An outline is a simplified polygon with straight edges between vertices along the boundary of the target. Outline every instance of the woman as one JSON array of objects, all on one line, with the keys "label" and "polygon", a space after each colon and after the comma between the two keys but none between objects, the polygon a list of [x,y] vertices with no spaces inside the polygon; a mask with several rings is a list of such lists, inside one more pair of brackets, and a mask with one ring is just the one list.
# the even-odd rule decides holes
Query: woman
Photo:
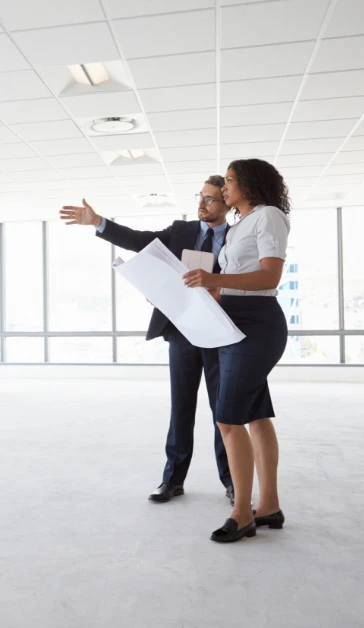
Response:
[{"label": "woman", "polygon": [[[212,533],[211,539],[218,542],[233,542],[242,538],[255,536],[257,526],[267,525],[271,528],[283,528],[284,516],[280,508],[277,487],[278,445],[274,428],[270,418],[274,413],[266,377],[282,356],[287,342],[287,327],[285,317],[276,299],[286,253],[289,228],[288,215],[290,210],[288,191],[283,179],[273,165],[258,159],[233,161],[229,166],[222,191],[226,204],[237,212],[240,219],[230,230],[219,257],[222,274],[216,275],[200,270],[190,271],[184,276],[186,285],[190,287],[201,286],[221,294],[220,305],[246,337],[239,343],[219,348],[220,382],[216,407],[216,419],[226,447],[235,493],[234,511],[222,527]],[[253,519],[251,508],[254,462],[257,470],[260,493],[260,501]],[[246,428],[249,423],[250,437]]]}]

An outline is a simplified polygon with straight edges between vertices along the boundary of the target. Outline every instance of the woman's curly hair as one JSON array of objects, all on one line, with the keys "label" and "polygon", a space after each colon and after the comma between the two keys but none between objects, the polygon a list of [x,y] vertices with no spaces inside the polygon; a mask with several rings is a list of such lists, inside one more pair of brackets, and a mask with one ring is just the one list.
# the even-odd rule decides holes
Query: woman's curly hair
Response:
[{"label": "woman's curly hair", "polygon": [[[261,204],[277,207],[287,215],[290,211],[290,200],[288,194],[288,189],[283,178],[273,165],[263,160],[257,159],[233,160],[227,168],[232,170],[236,176],[239,188],[244,193],[246,200],[255,206]],[[235,213],[239,214],[238,208],[235,208]]]}]

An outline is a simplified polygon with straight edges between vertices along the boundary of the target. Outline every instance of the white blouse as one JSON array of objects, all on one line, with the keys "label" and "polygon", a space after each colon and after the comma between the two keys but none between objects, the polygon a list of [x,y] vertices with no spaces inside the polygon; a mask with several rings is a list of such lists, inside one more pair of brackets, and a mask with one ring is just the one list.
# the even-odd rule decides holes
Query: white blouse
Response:
[{"label": "white blouse", "polygon": [[[242,274],[262,270],[260,260],[269,257],[279,258],[285,261],[286,257],[287,241],[290,227],[288,218],[284,212],[273,206],[257,205],[250,213],[243,217],[228,231],[225,245],[221,250],[219,257],[219,262],[222,274]],[[221,295],[258,296],[277,296],[278,290],[272,289],[252,291],[222,288]]]}]

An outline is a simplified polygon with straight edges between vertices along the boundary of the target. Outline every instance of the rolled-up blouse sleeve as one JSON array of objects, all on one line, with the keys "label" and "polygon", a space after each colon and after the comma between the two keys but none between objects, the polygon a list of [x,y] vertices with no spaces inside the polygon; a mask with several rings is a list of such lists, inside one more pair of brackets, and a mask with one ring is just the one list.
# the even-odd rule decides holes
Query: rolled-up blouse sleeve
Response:
[{"label": "rolled-up blouse sleeve", "polygon": [[257,244],[259,257],[259,261],[264,258],[270,257],[279,258],[285,261],[286,257],[289,227],[286,216],[283,211],[275,207],[271,206],[264,208],[259,217],[257,224]]}]

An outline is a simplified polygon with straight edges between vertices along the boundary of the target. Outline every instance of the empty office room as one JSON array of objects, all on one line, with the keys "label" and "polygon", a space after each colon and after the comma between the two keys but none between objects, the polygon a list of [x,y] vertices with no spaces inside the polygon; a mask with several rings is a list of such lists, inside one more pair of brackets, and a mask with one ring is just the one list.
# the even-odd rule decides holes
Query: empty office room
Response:
[{"label": "empty office room", "polygon": [[364,413],[364,2],[360,0],[16,0],[0,4],[0,628],[359,628],[363,627]]}]

